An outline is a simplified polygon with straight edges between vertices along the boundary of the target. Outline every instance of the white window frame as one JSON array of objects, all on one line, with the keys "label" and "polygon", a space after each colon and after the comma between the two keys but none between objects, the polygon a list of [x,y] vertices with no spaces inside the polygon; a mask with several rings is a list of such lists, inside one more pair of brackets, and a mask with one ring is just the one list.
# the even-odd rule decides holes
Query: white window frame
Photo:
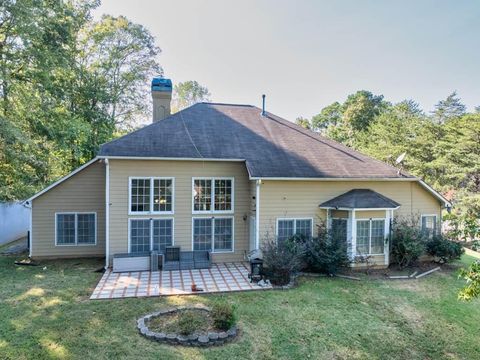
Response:
[{"label": "white window frame", "polygon": [[[55,212],[55,246],[63,247],[82,246],[97,246],[97,233],[98,229],[97,218],[97,212],[92,212],[86,211],[88,212]],[[58,241],[57,224],[58,220],[57,215],[75,215],[75,244],[59,244]],[[94,214],[95,233],[94,231],[95,237],[95,243],[89,243],[85,244],[85,243],[78,244],[78,214]]]},{"label": "white window frame", "polygon": [[436,214],[422,214],[420,218],[420,230],[423,231],[423,227],[422,226],[423,222],[423,218],[428,217],[434,217],[435,219],[434,227],[433,232],[431,235],[432,236],[437,234],[438,215]]},{"label": "white window frame", "polygon": [[311,222],[311,236],[313,239],[313,235],[314,231],[313,232],[314,225],[313,218],[303,217],[300,217],[296,218],[277,218],[276,221],[276,225],[275,240],[277,243],[278,238],[279,222],[282,221],[294,221],[294,234],[292,235],[293,237],[296,233],[296,229],[297,223],[296,225],[297,220],[310,220]]},{"label": "white window frame", "polygon": [[133,218],[129,218],[128,221],[128,253],[131,253],[131,222],[137,220],[149,220],[150,232],[150,252],[153,251],[153,221],[158,220],[172,220],[172,245],[170,246],[175,246],[175,221],[174,217],[164,217],[152,218],[140,217],[137,217]]},{"label": "white window frame", "polygon": [[[191,243],[191,247],[192,251],[196,251],[194,249],[194,221],[200,219],[211,219],[212,221],[212,229],[211,248],[211,252],[215,254],[230,253],[234,253],[235,249],[235,220],[234,216],[219,216],[217,217],[192,217],[192,227],[191,234],[192,232]],[[214,239],[215,235],[215,219],[232,219],[232,250],[224,250],[216,251],[215,248],[215,243]]]},{"label": "white window frame", "polygon": [[[150,177],[134,176],[129,177],[128,192],[128,215],[157,215],[161,214],[168,215],[174,215],[175,205],[175,177]],[[154,180],[172,180],[172,211],[153,211],[154,207]],[[150,196],[149,211],[142,211],[144,212],[136,211],[132,211],[132,180],[150,180]]]},{"label": "white window frame", "polygon": [[[235,177],[192,177],[192,214],[234,214],[235,183]],[[195,210],[195,180],[207,180],[211,181],[211,210],[207,211],[201,211]],[[231,186],[232,190],[231,195],[231,210],[215,210],[215,180],[231,180]]]},{"label": "white window frame", "polygon": [[[386,243],[386,239],[387,235],[385,233],[387,218],[356,218],[355,221],[355,238],[358,239],[357,236],[357,230],[358,226],[357,226],[359,221],[369,221],[369,237],[368,242],[369,252],[366,254],[358,254],[357,247],[357,242],[355,245],[355,253],[356,255],[377,256],[385,255]],[[371,249],[372,245],[371,243],[372,237],[372,221],[376,221],[374,220],[383,220],[384,224],[383,228],[384,230],[383,234],[384,246],[384,251],[381,253],[371,253]]]}]

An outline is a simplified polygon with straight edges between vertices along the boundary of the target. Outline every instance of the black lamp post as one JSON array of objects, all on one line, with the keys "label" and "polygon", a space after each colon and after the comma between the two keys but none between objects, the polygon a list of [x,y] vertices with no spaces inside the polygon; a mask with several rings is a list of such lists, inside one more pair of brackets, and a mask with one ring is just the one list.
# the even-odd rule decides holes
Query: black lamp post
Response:
[{"label": "black lamp post", "polygon": [[257,282],[261,280],[262,280],[263,274],[263,260],[261,259],[255,258],[250,260],[251,271],[248,276],[249,276],[250,282]]}]

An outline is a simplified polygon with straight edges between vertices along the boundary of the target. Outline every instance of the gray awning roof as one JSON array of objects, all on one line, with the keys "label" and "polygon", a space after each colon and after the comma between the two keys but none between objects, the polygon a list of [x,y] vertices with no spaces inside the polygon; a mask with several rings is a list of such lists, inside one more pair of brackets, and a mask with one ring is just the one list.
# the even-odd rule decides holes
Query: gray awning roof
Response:
[{"label": "gray awning roof", "polygon": [[322,208],[343,209],[393,209],[397,208],[401,205],[395,201],[380,194],[379,193],[369,189],[354,189],[345,193],[323,203],[318,206]]}]

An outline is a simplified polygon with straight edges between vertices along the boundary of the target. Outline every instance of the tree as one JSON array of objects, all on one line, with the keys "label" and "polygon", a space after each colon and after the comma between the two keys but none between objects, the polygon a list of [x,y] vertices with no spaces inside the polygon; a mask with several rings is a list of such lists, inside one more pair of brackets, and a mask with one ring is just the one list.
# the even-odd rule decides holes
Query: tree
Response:
[{"label": "tree", "polygon": [[445,134],[443,138],[437,143],[438,153],[438,166],[445,169],[446,177],[445,182],[456,188],[462,188],[476,193],[480,192],[480,114],[468,114],[463,116],[450,118],[442,127]]},{"label": "tree", "polygon": [[480,262],[476,261],[470,265],[469,269],[461,269],[461,276],[466,280],[467,284],[458,294],[459,299],[467,301],[470,301],[476,298],[480,297]]},{"label": "tree", "polygon": [[359,136],[366,131],[373,119],[388,108],[391,105],[383,100],[383,95],[375,95],[368,91],[362,90],[348,96],[347,100],[342,104],[336,102],[322,109],[320,113],[314,116],[311,121],[313,129],[317,130],[335,140],[343,143],[351,147],[356,147]]},{"label": "tree", "polygon": [[49,183],[89,160],[94,156],[100,144],[133,127],[139,118],[148,114],[150,103],[148,93],[150,76],[162,71],[155,58],[159,51],[150,33],[144,28],[121,17],[104,16],[99,22],[91,22],[91,10],[99,4],[95,0],[61,1],[33,0],[18,1],[6,0],[0,4],[0,200],[12,200],[25,198]]},{"label": "tree", "polygon": [[439,101],[435,106],[435,110],[433,112],[433,118],[437,123],[441,124],[445,123],[448,119],[451,119],[456,117],[460,117],[465,114],[466,110],[466,105],[462,104],[460,99],[457,95],[456,91],[454,91],[444,100]]},{"label": "tree", "polygon": [[173,112],[177,112],[185,108],[193,105],[199,102],[208,102],[211,95],[208,90],[208,88],[201,85],[196,81],[187,81],[185,82],[181,82],[174,86],[172,109]]},{"label": "tree", "polygon": [[369,125],[377,115],[378,115],[389,105],[382,99],[384,99],[383,95],[375,95],[368,91],[363,90],[361,91],[357,91],[355,94],[349,95],[343,106],[343,122],[349,126],[355,131],[361,131],[367,129]]},{"label": "tree", "polygon": [[80,45],[81,49],[78,59],[81,66],[81,71],[88,76],[83,78],[83,96],[90,100],[96,99],[91,104],[96,113],[107,118],[98,120],[108,122],[107,126],[113,129],[117,127],[125,129],[131,129],[142,115],[148,114],[151,103],[149,95],[149,81],[156,74],[161,74],[162,70],[156,59],[161,50],[155,44],[153,36],[141,25],[133,23],[123,16],[115,17],[104,15],[100,21],[88,24],[80,35]]},{"label": "tree", "polygon": [[310,121],[307,119],[302,117],[298,117],[295,122],[298,125],[306,129],[307,129],[311,130],[312,128]]},{"label": "tree", "polygon": [[320,113],[312,117],[311,122],[313,128],[321,132],[325,132],[326,129],[330,127],[339,125],[342,119],[343,114],[342,105],[338,102],[336,102],[322,109]]},{"label": "tree", "polygon": [[428,121],[418,109],[417,104],[411,101],[403,101],[393,106],[375,118],[371,123],[367,131],[362,133],[359,137],[357,143],[357,148],[361,151],[375,158],[396,166],[395,161],[398,156],[405,152],[407,156],[403,164],[405,170],[413,172],[413,174],[424,177],[425,173],[423,165],[433,161],[431,148],[435,142],[432,125],[427,132],[426,126],[430,125]]}]

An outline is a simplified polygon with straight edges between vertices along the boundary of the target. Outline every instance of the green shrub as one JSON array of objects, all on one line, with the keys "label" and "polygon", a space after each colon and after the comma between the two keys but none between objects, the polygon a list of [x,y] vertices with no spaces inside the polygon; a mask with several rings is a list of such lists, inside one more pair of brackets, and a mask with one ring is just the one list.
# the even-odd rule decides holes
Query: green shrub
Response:
[{"label": "green shrub", "polygon": [[472,244],[471,249],[475,251],[480,251],[480,240],[474,240]]},{"label": "green shrub", "polygon": [[469,269],[461,269],[461,273],[460,276],[464,278],[467,283],[465,287],[459,292],[458,297],[460,300],[470,301],[476,298],[480,297],[480,262],[476,261],[470,265]]},{"label": "green shrub", "polygon": [[325,231],[319,233],[318,238],[313,238],[305,240],[305,253],[304,257],[307,268],[309,271],[324,273],[330,275],[334,275],[343,267],[348,267],[351,261],[347,253],[347,244],[344,238],[343,239],[335,234]]},{"label": "green shrub", "polygon": [[447,239],[439,235],[433,237],[427,241],[426,246],[427,253],[436,258],[438,262],[445,263],[449,262],[456,259],[459,259],[464,252],[464,250],[461,244]]},{"label": "green shrub", "polygon": [[401,220],[394,223],[391,244],[391,259],[393,263],[397,263],[401,267],[405,267],[412,266],[417,261],[419,257],[425,253],[425,247],[428,235],[422,232],[419,226],[407,220]]},{"label": "green shrub", "polygon": [[190,311],[188,310],[180,313],[176,324],[179,330],[180,334],[184,335],[188,335],[193,333],[194,331],[198,330],[203,327],[205,322],[205,318],[202,314],[197,311]]},{"label": "green shrub", "polygon": [[213,320],[214,326],[218,329],[223,330],[227,330],[231,328],[236,322],[235,308],[231,304],[227,303],[221,303],[213,305],[211,313]]},{"label": "green shrub", "polygon": [[304,246],[301,241],[296,241],[292,239],[278,242],[271,240],[266,240],[262,248],[264,271],[268,279],[275,285],[284,285],[289,283],[291,278],[291,274],[301,270],[303,267]]}]

